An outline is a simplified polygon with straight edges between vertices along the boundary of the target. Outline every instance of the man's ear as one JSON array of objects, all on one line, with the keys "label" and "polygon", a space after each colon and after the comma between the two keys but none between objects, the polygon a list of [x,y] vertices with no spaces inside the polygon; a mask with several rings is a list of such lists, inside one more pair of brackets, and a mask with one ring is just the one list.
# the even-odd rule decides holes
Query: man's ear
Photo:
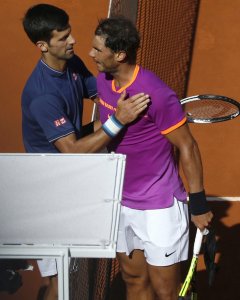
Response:
[{"label": "man's ear", "polygon": [[36,44],[36,45],[41,51],[42,52],[47,52],[48,50],[48,46],[46,42],[44,41],[38,41]]},{"label": "man's ear", "polygon": [[121,62],[125,60],[127,56],[125,51],[120,51],[116,53],[116,60],[119,62]]}]

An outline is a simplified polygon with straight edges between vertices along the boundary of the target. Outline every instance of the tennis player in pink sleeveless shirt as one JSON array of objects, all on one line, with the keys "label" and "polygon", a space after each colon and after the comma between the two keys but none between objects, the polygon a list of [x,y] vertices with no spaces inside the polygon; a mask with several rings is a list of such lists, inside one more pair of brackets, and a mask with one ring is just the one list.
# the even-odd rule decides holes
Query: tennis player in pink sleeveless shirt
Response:
[{"label": "tennis player in pink sleeveless shirt", "polygon": [[[180,262],[188,258],[188,206],[186,202],[186,192],[179,176],[177,164],[174,157],[174,145],[178,148],[183,169],[189,186],[190,210],[192,220],[196,226],[202,230],[211,222],[212,214],[207,205],[203,184],[201,160],[197,145],[189,130],[183,110],[175,93],[153,73],[136,64],[136,55],[140,41],[138,33],[134,25],[128,20],[116,17],[100,21],[95,31],[95,35],[90,55],[96,63],[99,74],[97,78],[100,117],[103,130],[114,139],[108,145],[108,151],[126,154],[126,168],[117,245],[117,256],[120,264],[122,276],[126,286],[127,300],[177,300],[180,283]],[[149,95],[151,101],[148,107],[140,117],[124,127],[115,116],[117,101],[122,93],[130,96],[140,92]]]}]

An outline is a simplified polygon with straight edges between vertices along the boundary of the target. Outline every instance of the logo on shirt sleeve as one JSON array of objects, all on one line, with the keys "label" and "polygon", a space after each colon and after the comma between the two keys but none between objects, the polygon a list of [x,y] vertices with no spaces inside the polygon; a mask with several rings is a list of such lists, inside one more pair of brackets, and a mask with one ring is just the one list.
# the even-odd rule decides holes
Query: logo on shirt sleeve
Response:
[{"label": "logo on shirt sleeve", "polygon": [[73,78],[76,82],[77,78],[78,78],[76,73],[72,73]]},{"label": "logo on shirt sleeve", "polygon": [[62,118],[55,120],[54,123],[55,127],[61,126],[62,125],[66,123],[66,120],[63,116]]}]

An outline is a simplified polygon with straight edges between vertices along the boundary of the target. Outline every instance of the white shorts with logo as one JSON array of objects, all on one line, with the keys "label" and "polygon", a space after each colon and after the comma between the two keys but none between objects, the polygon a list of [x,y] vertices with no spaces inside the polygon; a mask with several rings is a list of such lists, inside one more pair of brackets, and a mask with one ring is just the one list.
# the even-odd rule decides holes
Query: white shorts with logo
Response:
[{"label": "white shorts with logo", "polygon": [[143,250],[148,264],[156,266],[168,266],[188,259],[189,231],[188,209],[186,203],[174,199],[174,205],[168,208],[153,210],[139,210],[133,209],[123,206],[121,208],[120,220],[117,245],[117,252],[125,253],[128,255],[135,249]]},{"label": "white shorts with logo", "polygon": [[37,260],[37,262],[40,273],[42,277],[53,276],[57,274],[58,273],[57,268],[57,260],[54,258],[43,258],[45,259]]}]

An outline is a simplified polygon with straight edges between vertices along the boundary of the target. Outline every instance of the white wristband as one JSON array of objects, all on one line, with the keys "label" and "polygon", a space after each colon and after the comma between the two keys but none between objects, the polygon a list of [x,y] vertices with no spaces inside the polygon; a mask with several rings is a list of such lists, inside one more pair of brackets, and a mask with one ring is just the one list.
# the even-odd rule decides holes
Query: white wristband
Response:
[{"label": "white wristband", "polygon": [[114,137],[119,133],[124,126],[118,121],[114,115],[111,115],[107,121],[102,125],[102,127],[106,134],[113,138]]}]

